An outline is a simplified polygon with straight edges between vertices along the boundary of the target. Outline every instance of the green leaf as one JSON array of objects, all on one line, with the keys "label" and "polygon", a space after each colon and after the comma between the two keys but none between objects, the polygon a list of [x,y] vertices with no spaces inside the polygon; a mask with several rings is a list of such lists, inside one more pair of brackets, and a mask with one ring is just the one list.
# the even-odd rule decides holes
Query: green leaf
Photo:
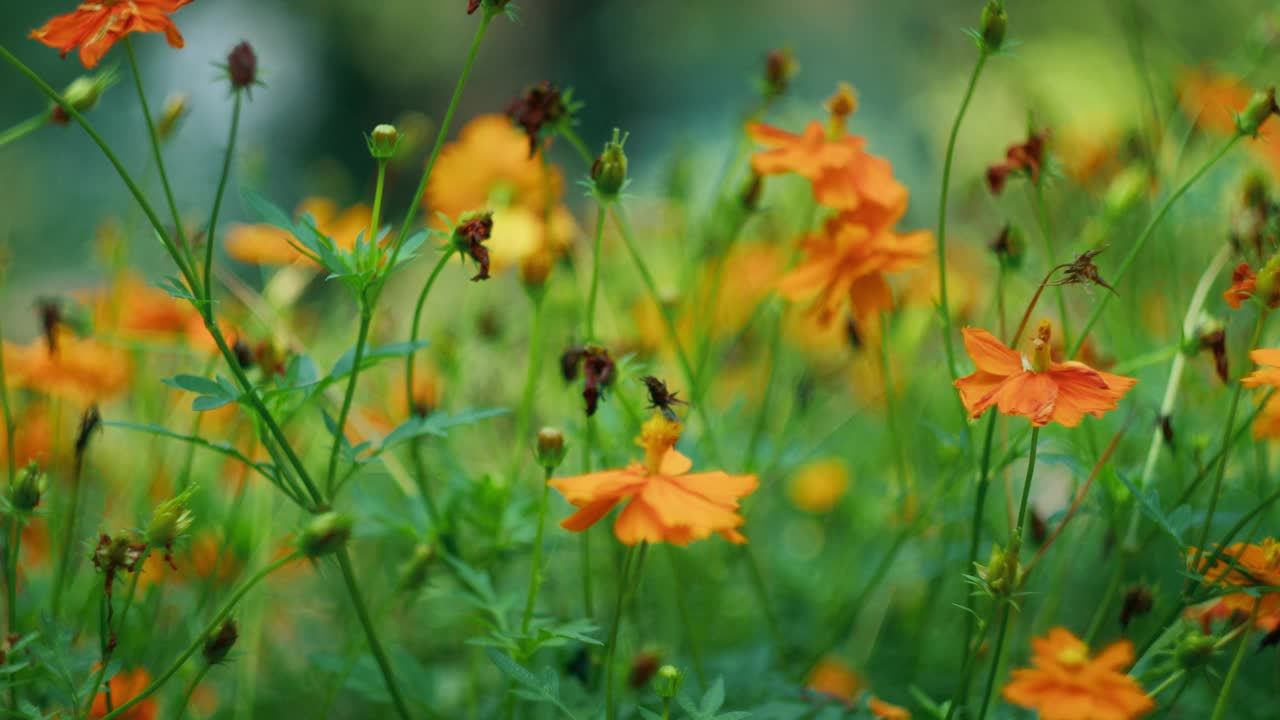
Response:
[{"label": "green leaf", "polygon": [[1185,544],[1182,538],[1182,534],[1191,523],[1191,512],[1189,507],[1184,504],[1168,515],[1163,511],[1160,501],[1158,491],[1154,488],[1145,493],[1141,492],[1124,476],[1116,471],[1115,476],[1129,489],[1138,504],[1138,509],[1159,528],[1172,538],[1180,547]]},{"label": "green leaf", "polygon": [[291,233],[295,233],[295,226],[292,216],[283,210],[259,193],[247,188],[241,188],[242,201],[252,216],[267,224],[283,229]]},{"label": "green leaf", "polygon": [[[420,340],[415,342],[405,342],[389,344],[375,348],[367,348],[361,362],[362,371],[385,359],[405,356],[429,346],[429,342],[425,340]],[[352,348],[342,355],[336,363],[326,379],[330,381],[337,380],[351,373],[354,365],[355,348]]]},{"label": "green leaf", "polygon": [[275,467],[269,464],[255,462],[227,443],[209,441],[201,437],[174,432],[162,426],[115,421],[104,421],[103,426],[123,429],[150,434],[186,442],[235,459],[243,463],[263,475],[270,480],[275,481]]},{"label": "green leaf", "polygon": [[209,395],[220,396],[224,395],[224,388],[215,380],[198,376],[182,374],[169,378],[162,379],[163,383],[174,388],[202,395]]}]

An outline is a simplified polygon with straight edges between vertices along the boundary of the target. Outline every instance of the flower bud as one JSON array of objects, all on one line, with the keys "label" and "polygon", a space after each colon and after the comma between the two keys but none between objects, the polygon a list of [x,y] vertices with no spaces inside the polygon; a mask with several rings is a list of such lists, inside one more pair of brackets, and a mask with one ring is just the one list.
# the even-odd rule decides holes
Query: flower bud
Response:
[{"label": "flower bud", "polygon": [[1215,654],[1215,639],[1196,630],[1190,630],[1180,638],[1175,646],[1173,655],[1177,666],[1188,671],[1201,668],[1212,662]]},{"label": "flower bud", "polygon": [[766,55],[763,89],[766,98],[775,98],[785,93],[800,68],[791,49],[775,49]]},{"label": "flower bud", "polygon": [[178,124],[189,112],[189,96],[184,93],[178,93],[169,97],[166,101],[156,127],[157,134],[162,141],[168,139],[174,132]]},{"label": "flower bud", "polygon": [[1026,242],[1023,232],[1016,226],[1007,223],[991,244],[990,249],[995,253],[1000,264],[1007,269],[1017,269],[1021,266],[1025,257]]},{"label": "flower bud", "polygon": [[999,544],[993,546],[989,561],[986,566],[977,565],[978,575],[986,584],[993,595],[1006,595],[1013,592],[1017,587],[1021,578],[1021,572],[1019,556],[1019,543],[1016,539],[1007,550],[1001,548]]},{"label": "flower bud", "polygon": [[241,42],[232,49],[227,58],[226,69],[233,90],[240,90],[249,88],[257,82],[257,57],[249,42]]},{"label": "flower bud", "polygon": [[392,124],[378,124],[370,134],[366,136],[366,141],[370,154],[375,160],[384,161],[391,159],[395,154],[400,141],[398,129]]},{"label": "flower bud", "polygon": [[27,512],[33,510],[39,505],[42,495],[46,488],[47,479],[36,461],[32,460],[10,488],[10,501],[17,510]]},{"label": "flower bud", "polygon": [[565,458],[567,453],[563,434],[558,428],[550,427],[544,427],[537,433],[536,452],[536,457],[540,465],[548,471],[552,471],[559,467]]},{"label": "flower bud", "polygon": [[602,153],[595,161],[591,169],[591,176],[596,191],[601,197],[609,199],[615,198],[625,185],[627,181],[627,170],[628,160],[623,148],[628,135],[622,134],[616,127],[613,131],[612,140],[606,144]]},{"label": "flower bud", "polygon": [[145,538],[148,545],[155,548],[166,548],[166,558],[173,543],[189,529],[193,520],[188,504],[196,489],[194,484],[178,495],[158,505],[154,510],[146,531]]},{"label": "flower bud", "polygon": [[1280,305],[1280,253],[1277,253],[1257,272],[1253,296],[1259,299],[1268,307],[1274,308]]},{"label": "flower bud", "polygon": [[1280,114],[1280,107],[1277,106],[1274,87],[1264,91],[1255,93],[1243,111],[1235,118],[1238,131],[1241,135],[1256,136],[1264,122],[1273,115]]},{"label": "flower bud", "polygon": [[664,665],[658,669],[653,681],[653,689],[658,696],[664,698],[674,698],[679,692],[682,686],[684,678],[680,670],[672,665]]},{"label": "flower bud", "polygon": [[407,592],[413,592],[420,588],[426,582],[428,570],[436,558],[435,546],[425,543],[419,543],[413,550],[409,558],[399,566],[397,587],[401,590]]},{"label": "flower bud", "polygon": [[352,534],[352,522],[350,517],[331,511],[314,516],[301,535],[298,545],[306,556],[313,559],[336,552],[344,546]]},{"label": "flower bud", "polygon": [[[83,113],[90,111],[96,106],[105,90],[116,82],[116,74],[111,69],[92,75],[78,77],[69,84],[63,94],[64,100],[78,112]],[[56,105],[51,109],[50,122],[57,124],[67,124],[70,119],[61,105]]]},{"label": "flower bud", "polygon": [[986,52],[995,52],[1001,49],[1004,41],[1007,29],[1007,17],[1004,6],[1003,0],[989,0],[981,15],[981,36]]},{"label": "flower bud", "polygon": [[238,628],[234,618],[227,618],[211,633],[205,639],[202,649],[202,654],[206,662],[210,665],[222,664],[238,639]]}]

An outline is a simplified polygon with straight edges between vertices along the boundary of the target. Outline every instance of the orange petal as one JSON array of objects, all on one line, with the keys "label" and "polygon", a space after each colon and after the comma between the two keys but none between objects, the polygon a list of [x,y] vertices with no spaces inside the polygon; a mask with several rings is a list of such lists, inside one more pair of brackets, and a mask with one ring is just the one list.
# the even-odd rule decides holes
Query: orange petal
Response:
[{"label": "orange petal", "polygon": [[622,498],[606,498],[588,504],[572,515],[561,522],[561,527],[574,532],[581,532],[591,527],[607,514],[620,502]]},{"label": "orange petal", "polygon": [[548,484],[562,493],[569,502],[580,507],[604,498],[611,498],[616,500],[644,482],[644,477],[629,468],[624,470],[608,470],[582,475],[559,478],[549,481]]},{"label": "orange petal", "polygon": [[1048,373],[1038,373],[1026,371],[1020,374],[1011,376],[996,392],[997,406],[1001,413],[1029,418],[1033,425],[1042,426],[1049,422],[1058,396],[1058,387]]},{"label": "orange petal", "polygon": [[659,471],[662,475],[670,477],[682,475],[688,471],[692,466],[692,462],[689,458],[673,448],[667,451],[660,464]]},{"label": "orange petal", "polygon": [[1012,375],[1024,371],[1021,355],[1003,344],[990,333],[983,329],[966,327],[961,330],[966,351],[979,370],[998,375]]},{"label": "orange petal", "polygon": [[[614,526],[615,534],[619,541],[627,545],[635,545],[642,541],[652,543],[668,540],[668,535],[654,510],[644,503],[641,498],[635,497],[620,513]],[[688,544],[687,538],[682,542],[675,542],[680,538],[672,533],[670,541],[676,544]]]}]

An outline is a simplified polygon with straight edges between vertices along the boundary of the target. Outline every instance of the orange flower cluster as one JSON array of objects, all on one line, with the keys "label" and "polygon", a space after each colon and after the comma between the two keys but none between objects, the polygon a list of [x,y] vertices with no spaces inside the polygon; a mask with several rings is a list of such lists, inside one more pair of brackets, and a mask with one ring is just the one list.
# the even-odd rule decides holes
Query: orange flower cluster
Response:
[{"label": "orange flower cluster", "polygon": [[815,234],[803,240],[806,260],[779,281],[779,293],[793,302],[817,294],[814,307],[824,325],[831,323],[847,300],[856,318],[863,321],[893,307],[893,297],[884,274],[904,271],[922,263],[933,249],[931,234],[925,231],[900,234],[893,230],[907,210],[908,190],[895,179],[889,162],[866,152],[866,139],[846,133],[844,123],[857,106],[850,89],[844,87],[829,104],[832,120],[829,132],[817,121],[811,121],[799,136],[761,123],[751,123],[747,129],[752,139],[768,148],[752,156],[752,168],[760,176],[794,173],[810,181],[815,201],[837,213]]},{"label": "orange flower cluster", "polygon": [[31,390],[45,395],[67,399],[80,403],[94,403],[116,396],[126,388],[130,380],[131,366],[127,353],[91,339],[78,337],[71,331],[61,328],[55,330],[56,352],[43,337],[28,345],[15,345],[5,341],[3,347],[6,381],[9,386]]},{"label": "orange flower cluster", "polygon": [[1134,661],[1133,646],[1127,641],[1117,642],[1104,649],[1095,658],[1090,658],[1088,645],[1064,628],[1054,628],[1047,637],[1032,639],[1034,668],[1014,669],[1011,680],[1002,690],[1003,697],[1010,703],[1038,711],[1041,720],[1130,720],[1143,716],[1155,708],[1155,703],[1135,680],[1122,671]]},{"label": "orange flower cluster", "polygon": [[[1221,558],[1212,558],[1207,550],[1203,555],[1199,569],[1207,584],[1243,588],[1280,586],[1280,542],[1268,537],[1259,544],[1235,543],[1220,551]],[[1237,612],[1252,616],[1255,612],[1259,624],[1274,625],[1280,615],[1280,593],[1266,593],[1259,596],[1245,592],[1229,594],[1210,603],[1208,611],[1202,609],[1198,611],[1212,616],[1215,610],[1221,615],[1228,617]],[[1199,554],[1192,548],[1187,554],[1194,556]]]},{"label": "orange flower cluster", "polygon": [[113,45],[128,34],[138,32],[163,32],[170,46],[182,49],[184,40],[169,15],[193,0],[131,0],[124,2],[113,0],[82,2],[73,12],[52,18],[42,27],[31,32],[29,37],[61,51],[63,58],[73,49],[79,48],[79,57],[86,68],[93,68]]},{"label": "orange flower cluster", "polygon": [[665,542],[681,546],[710,536],[714,532],[737,544],[745,543],[746,539],[738,529],[744,521],[738,513],[739,501],[758,487],[756,475],[732,475],[722,472],[688,473],[692,466],[691,460],[673,448],[682,431],[681,425],[659,414],[646,422],[637,443],[645,449],[645,462],[633,462],[625,468],[551,480],[549,484],[580,510],[561,523],[562,527],[579,533],[594,525],[619,504],[627,502],[615,523],[615,535],[624,544]]},{"label": "orange flower cluster", "polygon": [[966,350],[977,367],[974,373],[956,380],[954,384],[966,409],[975,419],[994,405],[1003,414],[1028,417],[1036,427],[1055,422],[1067,427],[1075,427],[1086,414],[1098,417],[1115,408],[1118,401],[1137,383],[1135,379],[1103,372],[1076,361],[1056,362],[1051,359],[1051,324],[1043,321],[1033,341],[1033,355],[1030,359],[1006,346],[984,329],[964,328],[962,332]]},{"label": "orange flower cluster", "polygon": [[[309,258],[297,249],[295,238],[285,230],[266,224],[232,226],[225,239],[225,249],[232,258],[247,264],[262,265],[284,265],[301,264],[318,268]],[[333,240],[339,248],[353,250],[360,232],[368,233],[372,212],[368,206],[358,204],[342,210],[330,199],[314,197],[303,201],[296,210],[297,216],[310,215],[318,231]]]}]

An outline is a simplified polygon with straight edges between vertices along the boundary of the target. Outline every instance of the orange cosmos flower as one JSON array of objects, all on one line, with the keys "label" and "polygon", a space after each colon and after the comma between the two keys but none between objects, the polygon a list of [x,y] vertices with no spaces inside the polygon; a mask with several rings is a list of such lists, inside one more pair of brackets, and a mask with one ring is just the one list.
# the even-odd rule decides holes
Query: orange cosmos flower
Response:
[{"label": "orange cosmos flower", "polygon": [[1254,93],[1239,77],[1228,73],[1212,73],[1203,69],[1184,71],[1177,83],[1178,102],[1184,114],[1193,120],[1198,127],[1226,135],[1234,134],[1236,130],[1234,115],[1245,108]]},{"label": "orange cosmos flower", "polygon": [[1078,361],[1055,362],[1050,359],[1051,323],[1042,321],[1033,342],[1033,355],[1031,359],[1007,347],[985,330],[965,327],[962,331],[966,350],[977,367],[975,372],[954,382],[963,403],[974,419],[994,405],[1002,414],[1028,417],[1034,426],[1043,426],[1052,421],[1067,427],[1075,427],[1086,414],[1100,417],[1117,406],[1117,402],[1138,380],[1096,370]]},{"label": "orange cosmos flower", "polygon": [[628,501],[615,522],[615,535],[623,544],[632,545],[641,542],[666,542],[683,546],[692,541],[707,538],[714,531],[738,545],[747,541],[737,529],[744,521],[737,512],[739,499],[753,492],[758,486],[756,475],[732,475],[722,472],[687,474],[692,461],[673,448],[682,431],[681,425],[658,414],[646,422],[637,443],[646,450],[644,463],[633,462],[626,468],[552,480],[548,483],[580,510],[560,524],[575,533],[588,529],[621,503]]},{"label": "orange cosmos flower", "polygon": [[1250,352],[1250,359],[1256,364],[1266,366],[1262,369],[1256,370],[1240,380],[1245,388],[1255,388],[1261,386],[1280,387],[1280,349],[1255,349]]},{"label": "orange cosmos flower", "polygon": [[836,318],[847,299],[856,319],[861,322],[893,307],[893,296],[883,274],[908,270],[922,263],[933,250],[932,234],[926,230],[900,234],[893,229],[906,210],[905,196],[900,204],[892,208],[875,204],[863,204],[858,210],[842,213],[828,220],[821,232],[808,236],[802,244],[807,258],[778,282],[779,293],[788,300],[798,300],[817,293],[814,309],[824,325]]},{"label": "orange cosmos flower", "polygon": [[834,508],[845,494],[850,484],[850,473],[847,465],[841,458],[831,457],[810,462],[797,470],[788,483],[787,494],[793,505],[805,511],[819,514],[828,512]]},{"label": "orange cosmos flower", "polygon": [[863,691],[865,684],[863,680],[856,672],[843,662],[833,657],[828,657],[820,661],[811,671],[806,683],[808,689],[841,701],[847,705],[852,704],[855,698]]},{"label": "orange cosmos flower", "polygon": [[[527,136],[515,127],[506,115],[489,114],[476,117],[462,129],[457,140],[446,145],[441,151],[428,183],[424,199],[430,213],[441,212],[453,219],[465,212],[496,205],[523,207],[541,213],[548,204],[560,198],[563,182],[558,170],[552,169],[549,177],[544,171],[540,159],[530,156]],[[499,203],[491,202],[493,195],[502,195]]]},{"label": "orange cosmos flower", "polygon": [[1280,440],[1280,395],[1275,395],[1268,400],[1259,414],[1255,416],[1252,426],[1252,435],[1256,439]]},{"label": "orange cosmos flower", "polygon": [[29,389],[49,396],[60,397],[83,403],[97,402],[119,394],[129,384],[130,364],[127,354],[88,338],[80,338],[67,329],[57,329],[56,351],[52,350],[45,339],[40,339],[29,345],[21,346],[5,342],[3,346],[6,381],[9,386]]},{"label": "orange cosmos flower", "polygon": [[893,177],[892,168],[888,161],[865,152],[866,140],[862,137],[844,134],[829,138],[820,121],[814,120],[798,135],[758,122],[747,124],[747,133],[756,142],[771,149],[754,154],[751,167],[758,175],[799,174],[811,182],[815,200],[823,206],[837,210],[854,210],[865,200],[884,207],[905,205],[907,190]]},{"label": "orange cosmos flower", "polygon": [[[132,699],[148,687],[151,682],[151,676],[146,669],[140,667],[115,674],[109,681],[111,693],[112,707],[118,707]],[[122,714],[115,716],[123,720],[154,720],[158,715],[158,705],[152,697],[140,702]],[[89,714],[90,718],[99,719],[108,715],[107,696],[105,692],[99,692],[95,697]]]},{"label": "orange cosmos flower", "polygon": [[868,699],[868,708],[873,716],[885,720],[911,720],[911,713],[903,707],[897,706],[883,701],[873,696]]},{"label": "orange cosmos flower", "polygon": [[1054,628],[1047,637],[1032,639],[1034,654],[1032,660],[1034,668],[1014,669],[1011,682],[1003,688],[1002,695],[1009,703],[1039,711],[1041,720],[1132,720],[1148,713],[1156,707],[1154,701],[1137,682],[1123,671],[1134,659],[1132,644],[1127,641],[1120,641],[1104,649],[1094,658],[1089,658],[1089,648],[1084,642],[1063,628]]},{"label": "orange cosmos flower", "polygon": [[128,34],[138,32],[163,32],[171,48],[182,48],[185,42],[169,15],[193,0],[98,0],[81,3],[73,12],[53,18],[42,27],[30,33],[30,37],[60,51],[64,58],[70,50],[78,47],[80,59],[86,68],[93,68],[113,45]]},{"label": "orange cosmos flower", "polygon": [[1232,284],[1223,294],[1224,300],[1234,310],[1240,309],[1242,302],[1252,297],[1256,289],[1256,276],[1247,263],[1242,263],[1234,269],[1232,276]]},{"label": "orange cosmos flower", "polygon": [[[1210,554],[1207,550],[1200,561],[1200,573],[1204,576],[1206,584],[1243,588],[1280,586],[1280,542],[1268,537],[1259,544],[1236,543],[1221,550],[1222,559],[1216,559],[1210,567]],[[1235,611],[1251,615],[1256,610],[1259,618],[1272,618],[1280,613],[1280,594],[1267,593],[1257,597],[1249,593],[1241,592],[1227,595],[1216,601],[1227,615]],[[1199,554],[1194,548],[1188,550],[1188,555],[1194,557]]]},{"label": "orange cosmos flower", "polygon": [[[271,225],[234,225],[225,237],[225,248],[232,258],[247,264],[264,265],[280,265],[303,264],[315,267],[311,261],[295,247],[296,241],[289,232]],[[303,201],[297,209],[296,216],[310,215],[318,231],[333,240],[338,247],[348,250],[353,250],[360,232],[368,233],[371,219],[371,209],[361,203],[341,211],[333,200],[313,197]]]}]

